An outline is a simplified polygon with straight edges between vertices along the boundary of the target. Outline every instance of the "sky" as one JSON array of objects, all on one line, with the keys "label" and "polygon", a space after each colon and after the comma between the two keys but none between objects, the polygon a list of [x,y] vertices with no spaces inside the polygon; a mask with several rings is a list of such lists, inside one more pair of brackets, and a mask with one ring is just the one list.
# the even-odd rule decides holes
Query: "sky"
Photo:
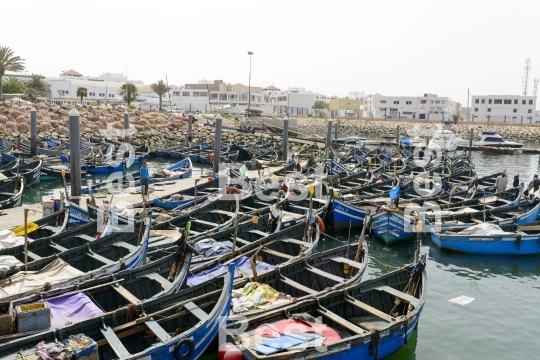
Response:
[{"label": "sky", "polygon": [[62,71],[73,69],[85,75],[98,76],[105,72],[127,72],[129,78],[150,84],[167,76],[169,84],[195,83],[203,79],[248,84],[250,67],[248,51],[252,51],[251,82],[252,86],[300,87],[327,95],[347,96],[350,91],[361,91],[389,96],[417,96],[426,92],[450,97],[466,106],[468,89],[476,95],[522,95],[525,59],[532,60],[528,93],[533,94],[533,78],[540,78],[540,25],[538,21],[540,1],[460,0],[364,0],[334,1],[274,0],[269,1],[157,0],[90,0],[18,0],[2,2],[2,22],[0,28],[0,46],[8,46],[26,61],[27,72],[57,77]]}]

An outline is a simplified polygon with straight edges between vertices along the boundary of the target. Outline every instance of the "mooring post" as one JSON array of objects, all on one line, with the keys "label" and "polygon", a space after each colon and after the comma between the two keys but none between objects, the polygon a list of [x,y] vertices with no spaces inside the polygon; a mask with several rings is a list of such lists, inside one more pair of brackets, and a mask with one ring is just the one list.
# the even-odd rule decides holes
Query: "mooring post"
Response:
[{"label": "mooring post", "polygon": [[289,121],[288,117],[285,117],[283,121],[283,130],[282,149],[282,159],[283,161],[287,161],[288,157],[288,137]]},{"label": "mooring post", "polygon": [[78,111],[74,107],[69,113],[70,157],[70,174],[71,196],[77,197],[81,195],[81,172],[80,149],[81,144],[80,137],[80,115]]},{"label": "mooring post", "polygon": [[188,116],[188,141],[191,142],[193,137],[192,136],[192,131],[193,119],[193,115],[190,113]]},{"label": "mooring post", "polygon": [[427,127],[427,132],[425,144],[426,144],[426,148],[429,144],[430,136],[430,129],[431,128]]},{"label": "mooring post", "polygon": [[[329,150],[332,146],[332,142],[331,138],[332,132],[332,125],[333,121],[331,120],[329,120],[327,126],[327,133],[326,142],[326,146]],[[337,122],[336,123],[337,125]]]},{"label": "mooring post", "polygon": [[473,141],[474,133],[474,129],[472,126],[470,129],[469,144],[469,146],[468,157],[471,158],[471,154]]},{"label": "mooring post", "polygon": [[32,157],[37,156],[37,111],[34,107],[31,109],[30,116],[31,124],[30,128],[31,132],[31,155]]},{"label": "mooring post", "polygon": [[129,115],[127,111],[127,109],[124,113],[124,138],[126,143],[129,142]]},{"label": "mooring post", "polygon": [[396,127],[396,147],[399,148],[400,140],[400,127],[399,123]]},{"label": "mooring post", "polygon": [[219,170],[219,165],[221,153],[221,147],[222,125],[222,117],[219,113],[216,117],[215,122],[215,129],[214,148],[214,152],[213,167],[214,175],[218,174]]},{"label": "mooring post", "polygon": [[337,143],[339,128],[339,123],[336,121],[334,125],[334,135],[335,143]]}]

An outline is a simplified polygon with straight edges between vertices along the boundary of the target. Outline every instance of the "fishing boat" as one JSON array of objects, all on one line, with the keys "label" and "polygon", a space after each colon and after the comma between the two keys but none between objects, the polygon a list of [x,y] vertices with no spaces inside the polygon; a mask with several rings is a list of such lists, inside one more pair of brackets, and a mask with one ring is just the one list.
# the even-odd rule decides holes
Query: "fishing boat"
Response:
[{"label": "fishing boat", "polygon": [[126,167],[126,166],[125,162],[119,162],[121,163],[116,163],[94,164],[90,164],[86,165],[86,172],[89,174],[110,174],[115,172],[119,172],[123,171]]},{"label": "fishing boat", "polygon": [[24,181],[22,177],[16,177],[1,184],[0,185],[0,210],[2,210],[21,206],[22,202],[22,196],[24,188]]},{"label": "fishing boat", "polygon": [[130,304],[119,308],[107,308],[109,311],[98,316],[65,326],[60,329],[52,328],[45,332],[29,336],[0,345],[0,359],[11,359],[19,352],[26,356],[34,354],[36,344],[42,341],[49,343],[83,333],[97,343],[98,355],[100,359],[118,358],[128,360],[144,358],[151,359],[198,359],[213,341],[229,313],[234,266],[231,265],[227,274],[209,283],[202,284],[179,292],[162,296],[144,302],[144,313],[138,314],[142,307],[134,306],[132,297],[128,300]]},{"label": "fishing boat", "polygon": [[521,154],[523,150],[522,150],[518,148],[506,147],[486,146],[480,146],[480,150],[481,149],[483,153],[492,154],[501,154],[512,155]]},{"label": "fishing boat", "polygon": [[245,359],[381,359],[389,356],[404,347],[417,325],[427,297],[427,281],[424,256],[419,262],[357,285],[315,296],[291,305],[227,324],[224,328],[225,340],[235,345],[220,344],[224,350],[235,346]]},{"label": "fishing boat", "polygon": [[540,223],[533,223],[522,225],[515,224],[499,226],[495,224],[482,223],[460,231],[452,231],[431,229],[430,233],[432,241],[439,248],[468,253],[499,255],[525,255],[540,254]]},{"label": "fishing boat", "polygon": [[161,157],[171,157],[171,153],[174,152],[188,153],[193,147],[193,144],[190,142],[186,142],[185,144],[165,149],[157,149],[155,152],[156,156]]},{"label": "fishing boat", "polygon": [[[46,164],[41,167],[41,173],[40,180],[46,181],[50,181],[59,180],[63,178],[70,181],[71,175],[71,171],[69,166],[58,164]],[[85,170],[80,170],[81,177],[85,177],[87,173]]]},{"label": "fishing boat", "polygon": [[[103,182],[87,187],[82,187],[82,194],[88,194],[106,191],[110,193],[116,191],[121,192],[132,187],[136,187],[141,185],[140,178],[140,174],[128,174],[118,177],[112,177]],[[149,174],[149,184],[154,184],[160,182],[174,181],[191,177],[193,166],[190,159],[186,158],[161,170]]]},{"label": "fishing boat", "polygon": [[29,185],[40,180],[42,161],[40,160],[35,161],[27,163],[23,163],[22,160],[18,160],[18,164],[16,163],[14,167],[6,170],[0,171],[0,184],[19,175],[24,179],[26,185]]},{"label": "fishing boat", "polygon": [[[0,300],[7,301],[23,298],[36,291],[48,290],[66,287],[91,278],[95,278],[117,273],[122,270],[136,268],[142,263],[148,248],[151,224],[151,211],[138,231],[114,232],[98,239],[94,238],[86,239],[81,238],[71,239],[76,243],[70,244],[63,243],[66,247],[49,241],[49,246],[40,249],[45,257],[38,256],[32,257],[28,253],[30,260],[27,265],[29,271],[34,271],[33,275],[22,272],[12,275],[8,278],[0,281]],[[55,277],[58,273],[58,266],[67,267],[61,271],[60,277]],[[20,254],[16,254],[19,260],[22,255],[24,262],[24,254]],[[64,264],[58,264],[62,260]]]}]

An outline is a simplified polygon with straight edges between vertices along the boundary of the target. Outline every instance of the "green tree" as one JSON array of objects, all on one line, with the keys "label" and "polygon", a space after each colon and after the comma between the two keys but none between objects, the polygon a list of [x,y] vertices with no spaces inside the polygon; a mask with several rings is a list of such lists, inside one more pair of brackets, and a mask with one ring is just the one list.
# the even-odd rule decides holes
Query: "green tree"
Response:
[{"label": "green tree", "polygon": [[76,93],[77,97],[80,97],[81,101],[80,102],[82,106],[83,98],[86,97],[87,97],[87,88],[82,87],[78,87]]},{"label": "green tree", "polygon": [[167,93],[169,91],[169,87],[168,86],[163,80],[159,80],[157,83],[153,84],[150,85],[151,89],[159,96],[159,109],[161,112],[162,108],[162,99],[163,95]]},{"label": "green tree", "polygon": [[3,93],[8,94],[24,94],[26,89],[25,85],[22,81],[17,78],[13,77],[10,77],[3,81],[2,89]]},{"label": "green tree", "polygon": [[457,124],[459,119],[461,116],[459,112],[457,113],[452,115],[453,123],[456,124]]},{"label": "green tree", "polygon": [[32,74],[25,84],[27,88],[27,89],[31,89],[35,91],[36,97],[43,96],[47,97],[51,95],[50,85],[48,84],[44,81],[45,77],[43,75],[37,74]]},{"label": "green tree", "polygon": [[312,108],[315,112],[315,113],[314,117],[319,118],[323,118],[325,117],[325,113],[324,110],[328,110],[329,108],[329,104],[326,102],[320,100],[316,100],[313,105]]},{"label": "green tree", "polygon": [[33,103],[35,103],[40,95],[38,91],[32,88],[28,88],[28,86],[25,90],[25,98]]},{"label": "green tree", "polygon": [[15,72],[15,73],[23,71],[25,69],[24,62],[26,61],[18,56],[14,56],[13,52],[10,48],[6,46],[7,47],[0,46],[0,99],[2,99],[2,87],[3,83],[2,79],[6,72],[6,71]]},{"label": "green tree", "polygon": [[132,83],[128,83],[123,85],[122,85],[120,89],[119,95],[122,96],[124,101],[127,102],[128,106],[134,101],[137,99],[138,95],[136,86]]}]

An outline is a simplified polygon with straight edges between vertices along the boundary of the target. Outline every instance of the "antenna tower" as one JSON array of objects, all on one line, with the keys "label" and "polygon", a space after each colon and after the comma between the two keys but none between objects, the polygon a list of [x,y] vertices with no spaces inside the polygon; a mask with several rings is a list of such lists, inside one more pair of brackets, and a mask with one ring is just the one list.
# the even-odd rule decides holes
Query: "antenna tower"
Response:
[{"label": "antenna tower", "polygon": [[528,87],[529,75],[531,67],[531,61],[528,57],[525,62],[524,72],[524,76],[522,80],[523,90],[523,96],[527,96]]},{"label": "antenna tower", "polygon": [[538,91],[538,87],[540,80],[539,78],[536,78],[534,79],[533,96],[537,97]]}]

